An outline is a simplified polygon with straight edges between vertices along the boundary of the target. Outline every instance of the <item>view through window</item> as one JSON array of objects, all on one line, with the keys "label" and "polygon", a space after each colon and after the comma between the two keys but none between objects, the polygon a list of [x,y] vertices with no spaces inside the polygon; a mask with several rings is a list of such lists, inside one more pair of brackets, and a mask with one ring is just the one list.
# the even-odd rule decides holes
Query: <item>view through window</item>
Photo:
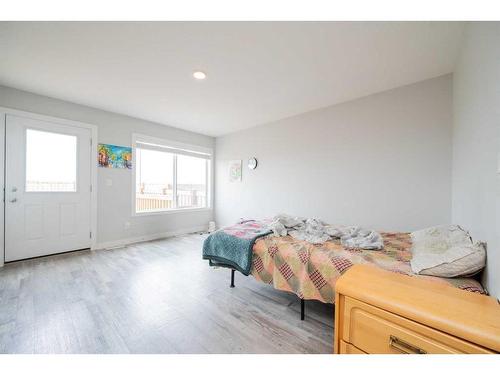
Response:
[{"label": "view through window", "polygon": [[180,155],[177,158],[177,197],[178,207],[206,207],[206,192],[207,160],[190,156]]},{"label": "view through window", "polygon": [[[76,136],[36,130],[32,129],[26,129],[26,173],[25,192],[76,192],[77,138]],[[47,145],[57,145],[57,147],[47,147]]]},{"label": "view through window", "polygon": [[138,144],[136,148],[136,212],[140,213],[191,208],[201,208],[208,207],[208,190],[207,181],[209,161],[205,156],[188,155],[175,153],[175,150],[168,149],[164,151],[157,147],[151,149]]}]

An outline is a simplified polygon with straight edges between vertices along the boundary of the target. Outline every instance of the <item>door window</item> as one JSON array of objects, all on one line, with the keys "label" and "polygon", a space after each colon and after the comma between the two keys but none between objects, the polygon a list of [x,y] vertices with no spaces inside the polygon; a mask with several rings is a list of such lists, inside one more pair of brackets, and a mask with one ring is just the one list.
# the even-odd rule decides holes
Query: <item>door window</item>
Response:
[{"label": "door window", "polygon": [[77,173],[77,136],[42,131],[31,129],[26,129],[26,192],[77,192],[77,186],[76,177]]}]

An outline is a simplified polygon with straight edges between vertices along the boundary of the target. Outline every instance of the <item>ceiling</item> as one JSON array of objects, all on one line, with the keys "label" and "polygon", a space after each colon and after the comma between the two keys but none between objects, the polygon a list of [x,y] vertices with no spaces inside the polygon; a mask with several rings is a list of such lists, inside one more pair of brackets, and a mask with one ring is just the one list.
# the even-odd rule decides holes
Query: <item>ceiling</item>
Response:
[{"label": "ceiling", "polygon": [[[89,106],[132,116],[212,136],[217,136],[396,87],[452,72],[461,42],[463,24],[455,22],[101,22],[0,22],[0,84]],[[207,80],[197,82],[191,75],[197,69],[207,73]]]}]

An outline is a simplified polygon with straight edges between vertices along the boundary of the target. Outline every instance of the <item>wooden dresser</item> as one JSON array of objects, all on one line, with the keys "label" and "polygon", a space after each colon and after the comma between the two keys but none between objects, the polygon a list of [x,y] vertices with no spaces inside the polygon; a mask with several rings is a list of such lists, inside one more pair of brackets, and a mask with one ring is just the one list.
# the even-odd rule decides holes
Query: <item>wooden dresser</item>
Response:
[{"label": "wooden dresser", "polygon": [[417,354],[452,353],[500,353],[500,305],[495,299],[415,277],[411,277],[382,270],[369,265],[354,265],[336,283],[336,302],[334,352],[342,354],[361,354],[365,353],[388,354],[413,353]]}]

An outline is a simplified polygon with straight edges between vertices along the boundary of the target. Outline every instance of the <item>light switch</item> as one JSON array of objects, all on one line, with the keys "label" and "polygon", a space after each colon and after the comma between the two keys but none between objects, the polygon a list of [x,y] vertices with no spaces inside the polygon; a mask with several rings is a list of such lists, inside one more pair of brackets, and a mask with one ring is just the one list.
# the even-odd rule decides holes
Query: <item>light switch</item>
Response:
[{"label": "light switch", "polygon": [[113,184],[113,183],[112,179],[107,178],[105,182],[106,186],[112,186]]}]

